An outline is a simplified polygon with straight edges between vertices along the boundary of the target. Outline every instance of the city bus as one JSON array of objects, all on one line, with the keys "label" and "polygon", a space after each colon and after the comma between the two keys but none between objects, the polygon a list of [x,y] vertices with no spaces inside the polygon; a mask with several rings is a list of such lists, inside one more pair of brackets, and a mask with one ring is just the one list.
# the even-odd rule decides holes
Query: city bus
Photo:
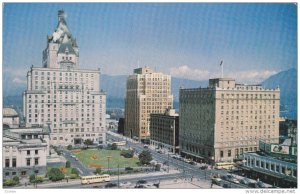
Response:
[{"label": "city bus", "polygon": [[219,169],[220,171],[220,169],[231,170],[235,168],[234,165],[236,164],[232,162],[219,162],[221,163],[216,163],[215,165],[215,169]]},{"label": "city bus", "polygon": [[104,175],[99,175],[83,176],[81,178],[81,184],[99,183],[104,182],[108,182],[112,179],[111,178],[109,174],[102,174]]},{"label": "city bus", "polygon": [[126,141],[121,141],[117,142],[113,142],[112,144],[116,144],[118,146],[125,146],[126,145]]}]

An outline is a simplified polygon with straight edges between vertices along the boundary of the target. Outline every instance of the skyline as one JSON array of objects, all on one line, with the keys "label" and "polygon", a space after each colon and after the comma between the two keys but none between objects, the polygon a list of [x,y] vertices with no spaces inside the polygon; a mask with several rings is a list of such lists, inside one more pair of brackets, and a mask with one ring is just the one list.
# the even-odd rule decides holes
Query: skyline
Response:
[{"label": "skyline", "polygon": [[38,67],[42,66],[42,51],[46,46],[46,37],[52,33],[57,23],[56,14],[59,9],[64,9],[67,15],[67,23],[72,33],[77,40],[80,51],[80,68],[100,68],[102,74],[117,75],[125,75],[132,74],[134,68],[147,66],[172,76],[196,80],[206,80],[213,77],[220,77],[221,73],[220,63],[223,59],[224,77],[232,77],[241,82],[259,82],[280,71],[292,68],[297,68],[297,26],[296,7],[293,3],[279,4],[260,4],[216,3],[212,4],[206,3],[89,3],[49,3],[37,4],[5,3],[3,11],[3,80],[5,85],[12,81],[25,84],[26,74],[32,64]]}]

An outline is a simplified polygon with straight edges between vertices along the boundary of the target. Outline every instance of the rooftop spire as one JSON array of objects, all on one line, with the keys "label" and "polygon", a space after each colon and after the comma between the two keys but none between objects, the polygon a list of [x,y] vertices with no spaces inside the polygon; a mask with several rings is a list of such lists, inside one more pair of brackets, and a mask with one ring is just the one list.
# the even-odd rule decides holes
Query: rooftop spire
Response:
[{"label": "rooftop spire", "polygon": [[63,9],[61,10],[59,10],[58,13],[58,20],[59,22],[65,19],[65,14]]}]

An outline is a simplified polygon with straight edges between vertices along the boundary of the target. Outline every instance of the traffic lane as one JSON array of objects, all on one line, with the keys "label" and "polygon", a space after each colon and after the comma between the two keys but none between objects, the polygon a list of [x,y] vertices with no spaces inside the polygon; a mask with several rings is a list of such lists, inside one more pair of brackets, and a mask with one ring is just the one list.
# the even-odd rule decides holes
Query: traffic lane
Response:
[{"label": "traffic lane", "polygon": [[[140,177],[142,178],[135,177],[131,178],[121,177],[119,178],[119,182],[130,182],[133,184],[131,185],[136,185],[137,180],[141,180],[152,181],[153,183],[157,183],[161,180],[178,179],[179,174],[165,174],[167,175],[150,176]],[[52,187],[59,188],[87,188],[104,187],[108,182],[102,183],[93,183],[88,185],[86,184],[82,185],[80,180],[73,183],[59,183],[55,185],[50,183],[51,184],[44,185],[40,185],[40,188],[54,188]],[[109,183],[118,183],[117,177],[115,175]]]}]

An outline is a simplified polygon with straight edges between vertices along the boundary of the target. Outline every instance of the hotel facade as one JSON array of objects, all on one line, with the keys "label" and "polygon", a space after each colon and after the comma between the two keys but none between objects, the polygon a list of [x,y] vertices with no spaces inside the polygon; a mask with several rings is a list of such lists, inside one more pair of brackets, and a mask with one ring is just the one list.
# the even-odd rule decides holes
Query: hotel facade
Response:
[{"label": "hotel facade", "polygon": [[106,94],[100,90],[100,69],[80,69],[79,64],[79,50],[76,40],[72,35],[66,23],[64,11],[60,10],[58,13],[58,24],[53,34],[47,37],[47,46],[43,53],[43,67],[31,67],[27,74],[27,89],[23,94],[23,110],[27,125],[46,125],[50,127],[51,131],[50,145],[58,145],[81,144],[86,139],[90,139],[96,143],[101,143],[105,142],[106,124],[105,118],[106,108]]},{"label": "hotel facade", "polygon": [[269,140],[273,143],[278,143],[279,133],[279,120],[280,92],[279,88],[273,89],[266,89],[259,85],[252,85],[236,84],[234,79],[225,78],[209,79],[209,86],[206,88],[180,89],[180,104],[179,133],[180,150],[182,154],[200,161],[204,161],[212,163],[230,161],[246,152],[257,151],[259,144],[259,140]]}]

